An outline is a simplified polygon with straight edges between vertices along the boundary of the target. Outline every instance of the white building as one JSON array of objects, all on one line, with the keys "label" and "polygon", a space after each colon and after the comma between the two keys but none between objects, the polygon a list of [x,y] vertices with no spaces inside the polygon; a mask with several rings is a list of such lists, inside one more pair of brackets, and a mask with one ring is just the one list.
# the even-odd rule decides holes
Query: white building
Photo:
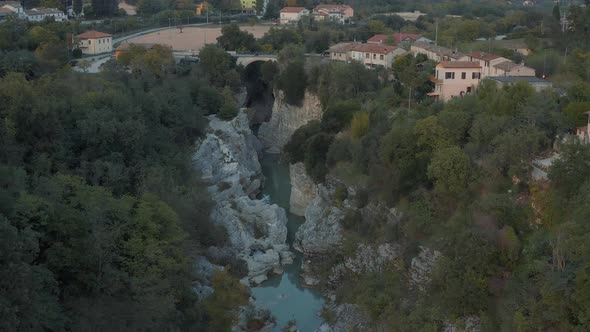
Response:
[{"label": "white building", "polygon": [[370,44],[354,44],[351,48],[350,59],[353,60],[359,61],[369,68],[374,68],[378,66],[382,66],[388,69],[392,67],[393,62],[396,57],[407,53],[404,49],[393,46]]},{"label": "white building", "polygon": [[65,13],[55,8],[48,8],[40,7],[38,8],[34,8],[30,10],[24,10],[24,18],[29,21],[39,22],[49,18],[53,18],[57,22],[61,22],[68,19]]},{"label": "white building", "polygon": [[469,61],[469,57],[460,52],[456,51],[440,46],[434,45],[424,42],[420,41],[416,41],[411,45],[410,49],[414,56],[419,54],[423,54],[427,56],[427,58],[436,62],[447,61]]},{"label": "white building", "polygon": [[112,42],[112,35],[107,33],[91,30],[78,35],[74,37],[76,42],[78,46],[82,51],[83,54],[87,54],[92,55],[104,53],[111,52],[113,51]]},{"label": "white building", "polygon": [[312,15],[313,15],[314,19],[321,21],[324,20],[329,20],[343,24],[351,22],[354,15],[354,11],[353,8],[347,5],[319,5],[314,8]]},{"label": "white building", "polygon": [[304,16],[309,16],[311,12],[307,9],[303,7],[284,7],[280,12],[280,24],[286,24],[297,23]]}]

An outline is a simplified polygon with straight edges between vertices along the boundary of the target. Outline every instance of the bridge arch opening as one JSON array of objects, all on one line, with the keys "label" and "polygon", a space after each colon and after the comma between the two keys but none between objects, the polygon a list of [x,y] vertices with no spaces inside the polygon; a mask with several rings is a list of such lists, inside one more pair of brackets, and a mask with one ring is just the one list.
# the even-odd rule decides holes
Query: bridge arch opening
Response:
[{"label": "bridge arch opening", "polygon": [[242,71],[242,79],[247,91],[246,103],[242,106],[249,108],[249,116],[250,124],[256,133],[258,128],[263,122],[267,122],[271,119],[274,100],[273,82],[275,78],[272,74],[278,72],[278,64],[272,60],[267,60],[259,59],[251,61],[245,65]]}]

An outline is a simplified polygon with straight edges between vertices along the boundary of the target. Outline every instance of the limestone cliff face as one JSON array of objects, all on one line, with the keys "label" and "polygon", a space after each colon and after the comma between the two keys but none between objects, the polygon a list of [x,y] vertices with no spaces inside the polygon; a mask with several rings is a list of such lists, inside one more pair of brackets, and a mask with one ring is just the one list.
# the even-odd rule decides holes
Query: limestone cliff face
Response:
[{"label": "limestone cliff face", "polygon": [[290,212],[299,216],[304,216],[306,209],[314,198],[317,196],[318,191],[317,186],[313,181],[306,173],[304,164],[300,162],[295,164],[290,165],[291,194],[290,195]]},{"label": "limestone cliff face", "polygon": [[255,198],[262,184],[263,177],[257,151],[257,140],[250,131],[247,115],[242,110],[236,118],[230,121],[223,121],[214,116],[210,117],[210,130],[204,139],[198,143],[198,148],[193,157],[193,163],[201,173],[204,180],[210,185],[208,189],[215,203],[210,216],[213,223],[223,226],[227,230],[230,255],[244,260],[247,264],[248,272],[247,282],[256,284],[265,280],[269,272],[281,272],[284,265],[292,262],[292,255],[286,242],[287,236],[287,219],[285,210],[277,205]]},{"label": "limestone cliff face", "polygon": [[278,90],[275,93],[275,100],[273,106],[271,120],[262,124],[258,133],[258,137],[262,143],[265,152],[272,153],[280,153],[283,147],[289,140],[295,130],[313,120],[320,120],[322,115],[321,103],[318,96],[310,92],[306,92],[301,106],[295,106],[287,104],[282,91]]},{"label": "limestone cliff face", "polygon": [[345,210],[333,205],[333,190],[323,185],[318,185],[318,193],[305,210],[305,221],[297,231],[294,244],[294,248],[308,256],[313,256],[326,254],[339,249],[343,238],[341,222],[345,215]]}]

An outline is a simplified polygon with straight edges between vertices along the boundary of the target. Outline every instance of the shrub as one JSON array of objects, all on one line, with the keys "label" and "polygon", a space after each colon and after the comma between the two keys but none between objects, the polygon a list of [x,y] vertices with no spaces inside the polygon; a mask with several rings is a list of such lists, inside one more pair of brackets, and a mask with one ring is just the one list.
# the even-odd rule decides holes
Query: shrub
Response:
[{"label": "shrub", "polygon": [[304,98],[307,82],[303,62],[299,61],[289,63],[280,75],[279,80],[279,88],[285,92],[285,99],[288,104],[295,105],[300,105],[303,98]]},{"label": "shrub", "polygon": [[335,205],[339,206],[337,207],[342,207],[342,202],[347,198],[348,194],[348,192],[346,186],[342,185],[339,185],[335,190],[334,195]]},{"label": "shrub", "polygon": [[346,161],[350,161],[352,157],[351,152],[351,143],[350,139],[346,138],[342,138],[336,140],[331,144],[327,154],[327,165],[331,167],[335,165],[339,162]]},{"label": "shrub", "polygon": [[72,56],[75,58],[81,58],[82,54],[82,53],[81,49],[77,48],[72,51]]},{"label": "shrub", "polygon": [[326,166],[326,155],[333,140],[333,135],[323,133],[319,133],[308,139],[305,144],[305,151],[304,162],[307,174],[316,182],[323,182],[328,170]]},{"label": "shrub", "polygon": [[349,100],[347,101],[342,101],[331,104],[326,110],[323,115],[322,120],[322,130],[330,132],[339,132],[348,125],[349,125],[352,119],[355,112],[360,111],[361,107],[360,102],[353,100]]},{"label": "shrub", "polygon": [[226,86],[222,92],[223,100],[223,105],[217,115],[220,119],[226,120],[230,120],[236,117],[238,113],[238,108],[235,102],[232,92],[230,88]]},{"label": "shrub", "polygon": [[287,160],[291,163],[295,163],[304,161],[305,155],[305,144],[307,139],[320,132],[321,130],[319,122],[314,120],[299,128],[294,132],[289,142],[285,145],[284,150]]},{"label": "shrub", "polygon": [[345,230],[357,232],[357,233],[361,230],[362,222],[362,217],[361,213],[357,210],[349,210],[346,214],[344,218],[342,219],[341,223]]},{"label": "shrub", "polygon": [[369,127],[369,116],[368,112],[360,112],[354,114],[351,123],[351,131],[353,138],[360,138],[367,134]]}]

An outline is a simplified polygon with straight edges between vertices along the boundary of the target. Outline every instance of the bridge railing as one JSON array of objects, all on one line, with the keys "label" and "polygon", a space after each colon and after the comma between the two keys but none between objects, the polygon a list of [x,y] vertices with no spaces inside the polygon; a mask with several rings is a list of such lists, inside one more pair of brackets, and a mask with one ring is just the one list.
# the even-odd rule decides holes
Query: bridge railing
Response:
[{"label": "bridge railing", "polygon": [[237,57],[250,57],[269,58],[275,58],[278,56],[274,54],[242,54],[230,53],[232,56]]}]

